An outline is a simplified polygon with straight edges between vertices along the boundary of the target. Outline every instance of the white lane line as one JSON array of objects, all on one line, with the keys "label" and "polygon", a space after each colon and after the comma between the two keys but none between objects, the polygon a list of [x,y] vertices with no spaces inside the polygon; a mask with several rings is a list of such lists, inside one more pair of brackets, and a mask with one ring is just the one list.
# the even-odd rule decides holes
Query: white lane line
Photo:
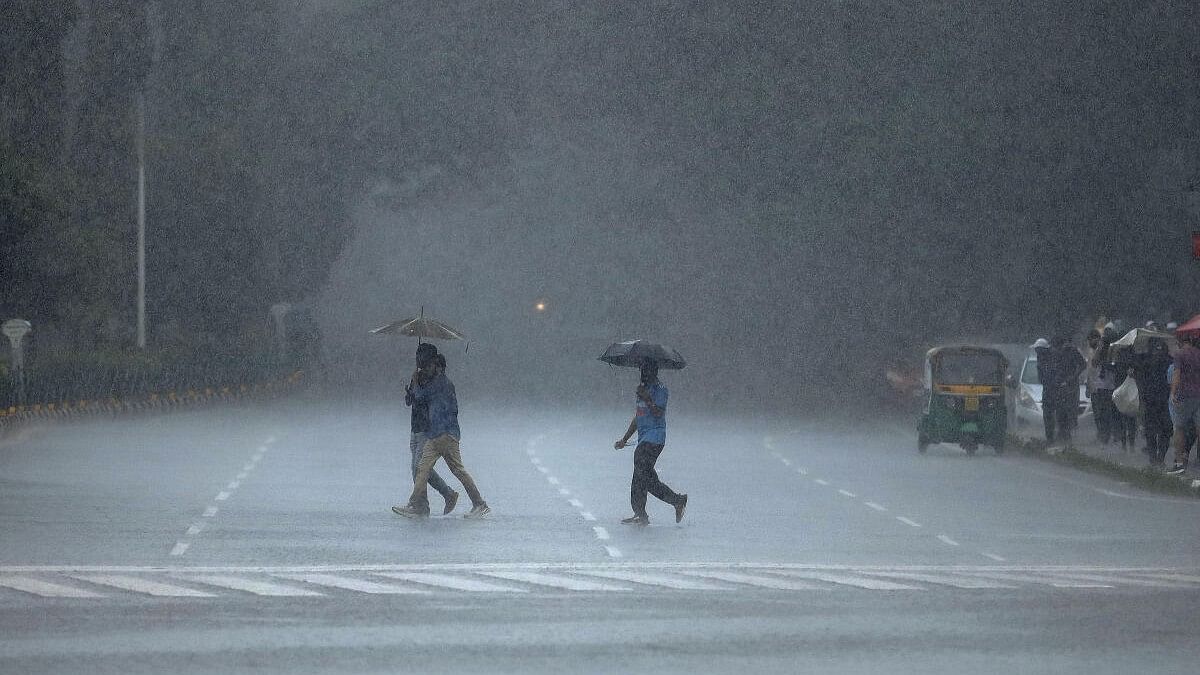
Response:
[{"label": "white lane line", "polygon": [[268,447],[265,445],[260,445],[257,450],[256,454],[260,455],[264,454],[268,451]]},{"label": "white lane line", "polygon": [[581,500],[576,499],[569,500],[570,505],[578,509],[584,508]]},{"label": "white lane line", "polygon": [[496,578],[573,591],[613,591],[622,592],[633,591],[631,587],[596,581],[538,572],[512,571],[485,571],[478,574]]},{"label": "white lane line", "polygon": [[540,466],[542,464],[541,460],[537,457],[536,456],[532,456],[531,458],[531,462],[536,466]]},{"label": "white lane line", "polygon": [[803,475],[807,475],[808,473],[807,468],[797,467],[796,470],[798,474]]},{"label": "white lane line", "polygon": [[1188,583],[1200,583],[1200,576],[1177,573],[1138,573],[1138,576],[1141,576],[1172,581],[1176,581]]},{"label": "white lane line", "polygon": [[208,506],[203,513],[203,517],[210,518],[215,516],[219,511],[218,507],[214,506]]},{"label": "white lane line", "polygon": [[944,534],[937,535],[937,539],[948,545],[953,546],[959,546],[960,544],[956,541],[952,539]]},{"label": "white lane line", "polygon": [[829,482],[823,479],[818,478],[813,480],[820,485],[825,485],[825,486],[829,485]]},{"label": "white lane line", "polygon": [[818,585],[801,581],[736,572],[696,570],[683,570],[680,574],[704,578],[710,578],[722,581],[778,590],[819,590],[823,588]]},{"label": "white lane line", "polygon": [[271,582],[229,575],[211,574],[201,574],[197,575],[178,575],[181,579],[207,585],[247,592],[260,596],[281,597],[303,596],[318,597],[324,595],[317,592]]},{"label": "white lane line", "polygon": [[592,528],[598,540],[609,540],[610,536],[606,529],[601,526],[595,526]]},{"label": "white lane line", "polygon": [[811,579],[839,585],[843,585],[873,590],[923,590],[918,587],[866,577],[843,574],[812,571],[778,569],[771,572],[791,577],[796,577],[806,579]]},{"label": "white lane line", "polygon": [[225,501],[230,497],[230,493],[227,491],[221,491],[214,499],[217,501]]},{"label": "white lane line", "polygon": [[583,511],[579,514],[587,521],[596,521],[596,517],[591,513],[587,511]]},{"label": "white lane line", "polygon": [[255,468],[255,462],[251,462],[244,465],[242,472],[247,474]]},{"label": "white lane line", "polygon": [[1107,584],[1088,583],[1037,573],[1026,573],[991,571],[971,571],[956,571],[955,573],[964,576],[992,579],[1007,582],[1020,582],[1054,586],[1060,588],[1114,588]]},{"label": "white lane line", "polygon": [[528,447],[526,450],[527,455],[531,457],[535,457],[535,451],[532,447]]},{"label": "white lane line", "polygon": [[372,594],[429,594],[428,590],[391,584],[386,584],[370,581],[327,574],[279,574],[273,576],[296,581],[300,581],[315,585]]},{"label": "white lane line", "polygon": [[205,527],[205,523],[203,521],[192,524],[188,529],[186,533],[189,536],[194,536],[200,533]]},{"label": "white lane line", "polygon": [[528,591],[524,589],[488,583],[471,578],[435,573],[411,572],[382,572],[378,575],[427,585],[464,591],[479,592],[508,592],[523,593]]},{"label": "white lane line", "polygon": [[1100,584],[1123,585],[1165,588],[1182,588],[1191,587],[1189,584],[1162,580],[1140,579],[1135,577],[1106,575],[1102,574],[1083,574],[1072,572],[1068,573],[1054,573],[1054,576],[1070,579]]},{"label": "white lane line", "polygon": [[568,489],[560,487],[558,491],[560,495],[565,496],[570,496],[571,493]]},{"label": "white lane line", "polygon": [[236,490],[240,485],[240,481],[236,480],[232,480],[227,486],[227,490]]},{"label": "white lane line", "polygon": [[780,457],[780,461],[786,466],[792,466],[792,461],[785,457]]},{"label": "white lane line", "polygon": [[617,547],[607,545],[604,547],[609,557],[614,558],[621,558],[623,554]]},{"label": "white lane line", "polygon": [[992,553],[986,552],[980,552],[983,556],[998,562],[1006,562],[1006,559],[998,555]]},{"label": "white lane line", "polygon": [[911,572],[862,572],[872,576],[876,576],[922,582],[931,584],[948,586],[965,589],[993,589],[1016,588],[1016,586],[980,579],[976,579],[946,575]]},{"label": "white lane line", "polygon": [[886,512],[888,508],[886,508],[881,505],[877,503],[868,501],[869,502],[864,502],[866,506],[877,511]]},{"label": "white lane line", "polygon": [[548,482],[552,485],[558,485],[561,483],[560,482],[556,477],[552,476],[547,476],[547,478]]},{"label": "white lane line", "polygon": [[216,595],[184,587],[168,584],[157,581],[130,576],[98,574],[94,575],[72,575],[73,578],[91,583],[154,596],[167,597],[214,597]]},{"label": "white lane line", "polygon": [[75,588],[30,577],[18,576],[0,575],[0,586],[44,597],[98,598],[105,595],[84,589]]},{"label": "white lane line", "polygon": [[276,440],[276,436],[272,435],[265,440],[265,443],[270,444],[275,443],[277,439]]},{"label": "white lane line", "polygon": [[901,522],[912,527],[917,527],[915,528],[923,527],[918,523],[905,517],[897,516],[896,519]]},{"label": "white lane line", "polygon": [[247,471],[243,471],[238,473],[235,479],[239,481],[246,479],[248,477],[248,473]]},{"label": "white lane line", "polygon": [[549,469],[543,466],[538,466],[537,468],[540,473],[547,474],[549,471]]},{"label": "white lane line", "polygon": [[257,464],[257,463],[261,461],[263,457],[263,453],[259,453],[252,456],[251,460]]},{"label": "white lane line", "polygon": [[838,489],[839,494],[849,498],[853,498],[857,496],[849,491],[842,489]]},{"label": "white lane line", "polygon": [[190,546],[190,543],[186,542],[176,542],[176,543],[170,552],[170,556],[179,556],[186,552]]},{"label": "white lane line", "polygon": [[590,576],[595,576],[646,585],[670,588],[680,590],[734,590],[729,587],[664,573],[640,572],[621,570],[576,570],[575,573]]}]

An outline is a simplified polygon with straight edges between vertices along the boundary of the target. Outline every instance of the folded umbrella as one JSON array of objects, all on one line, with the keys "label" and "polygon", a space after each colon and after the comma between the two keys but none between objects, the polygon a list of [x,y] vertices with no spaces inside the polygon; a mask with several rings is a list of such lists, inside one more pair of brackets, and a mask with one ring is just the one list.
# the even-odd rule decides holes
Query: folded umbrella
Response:
[{"label": "folded umbrella", "polygon": [[650,343],[639,340],[615,343],[609,346],[599,358],[603,362],[622,367],[639,367],[646,360],[655,362],[662,369],[672,369],[677,370],[685,367],[686,362],[680,354],[675,350],[656,343]]}]

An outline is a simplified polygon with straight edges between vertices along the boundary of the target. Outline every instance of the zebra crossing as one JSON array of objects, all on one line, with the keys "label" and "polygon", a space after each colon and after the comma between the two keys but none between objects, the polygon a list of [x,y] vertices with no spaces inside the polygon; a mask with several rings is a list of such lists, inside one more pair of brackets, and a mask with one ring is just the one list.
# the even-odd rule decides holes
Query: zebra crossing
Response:
[{"label": "zebra crossing", "polygon": [[750,592],[757,591],[781,592],[864,591],[911,592],[938,590],[969,591],[1006,591],[1031,588],[1056,589],[1200,589],[1200,569],[1073,566],[853,566],[733,563],[531,563],[527,564],[475,564],[277,567],[94,567],[22,566],[0,567],[0,603],[33,598],[90,601],[126,597],[201,599],[240,597],[283,598],[306,597],[313,598],[351,594],[387,595],[486,594],[497,596],[544,593]]}]

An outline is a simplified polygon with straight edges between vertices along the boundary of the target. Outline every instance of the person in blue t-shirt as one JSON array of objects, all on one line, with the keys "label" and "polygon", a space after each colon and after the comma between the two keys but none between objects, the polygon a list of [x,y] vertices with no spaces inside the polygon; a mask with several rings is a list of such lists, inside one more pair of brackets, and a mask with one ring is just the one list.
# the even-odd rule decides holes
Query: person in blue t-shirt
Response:
[{"label": "person in blue t-shirt", "polygon": [[627,446],[630,438],[636,429],[638,436],[638,442],[634,454],[634,468],[631,486],[631,503],[634,513],[621,521],[627,524],[645,525],[650,522],[646,509],[647,493],[673,506],[677,523],[681,521],[688,501],[688,495],[676,493],[660,480],[655,469],[655,464],[665,445],[668,390],[658,379],[658,365],[655,361],[645,360],[640,364],[641,382],[636,391],[637,399],[635,415],[623,437],[614,443],[614,448],[619,450]]}]

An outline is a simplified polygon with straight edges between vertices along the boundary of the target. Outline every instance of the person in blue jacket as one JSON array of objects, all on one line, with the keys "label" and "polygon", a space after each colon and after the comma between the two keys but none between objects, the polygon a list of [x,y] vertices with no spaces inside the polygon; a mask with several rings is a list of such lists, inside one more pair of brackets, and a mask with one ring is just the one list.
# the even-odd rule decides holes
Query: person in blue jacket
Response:
[{"label": "person in blue jacket", "polygon": [[665,445],[666,435],[666,412],[668,397],[668,388],[658,380],[658,364],[651,360],[643,360],[640,365],[641,381],[636,392],[637,397],[635,415],[623,437],[614,443],[614,448],[619,450],[627,446],[630,438],[636,429],[638,436],[638,442],[634,454],[634,469],[631,484],[631,503],[634,514],[622,520],[625,524],[645,525],[650,522],[646,509],[647,493],[673,506],[677,523],[682,520],[689,495],[677,493],[660,480],[655,468],[655,464]]}]

